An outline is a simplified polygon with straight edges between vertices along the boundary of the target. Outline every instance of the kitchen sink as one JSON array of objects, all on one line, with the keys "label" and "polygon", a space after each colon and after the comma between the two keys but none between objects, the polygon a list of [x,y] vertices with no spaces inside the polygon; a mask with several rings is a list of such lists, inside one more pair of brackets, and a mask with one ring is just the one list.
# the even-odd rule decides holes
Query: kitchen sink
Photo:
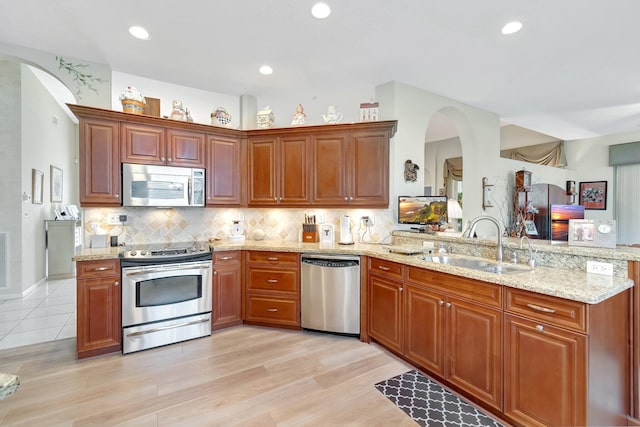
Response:
[{"label": "kitchen sink", "polygon": [[498,274],[512,274],[528,272],[530,269],[513,265],[492,262],[485,260],[460,256],[438,255],[436,256],[424,256],[423,259],[430,262],[437,263],[476,270],[486,272]]}]

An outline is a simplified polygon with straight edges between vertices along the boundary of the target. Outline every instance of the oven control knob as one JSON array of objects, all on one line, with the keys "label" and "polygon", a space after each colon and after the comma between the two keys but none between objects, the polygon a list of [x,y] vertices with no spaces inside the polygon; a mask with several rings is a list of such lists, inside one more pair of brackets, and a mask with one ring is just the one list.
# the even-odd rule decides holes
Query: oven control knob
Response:
[{"label": "oven control knob", "polygon": [[137,251],[134,250],[130,252],[130,254],[133,258],[134,257],[137,255]]},{"label": "oven control knob", "polygon": [[142,250],[140,253],[141,256],[145,256],[147,255],[147,251],[146,250]]}]

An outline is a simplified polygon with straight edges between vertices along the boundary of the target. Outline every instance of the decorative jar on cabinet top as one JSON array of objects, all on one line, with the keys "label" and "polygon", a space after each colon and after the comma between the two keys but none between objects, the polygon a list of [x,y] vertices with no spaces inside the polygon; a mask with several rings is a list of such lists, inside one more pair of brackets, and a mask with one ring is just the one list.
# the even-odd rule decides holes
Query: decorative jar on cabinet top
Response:
[{"label": "decorative jar on cabinet top", "polygon": [[121,93],[120,98],[123,109],[123,112],[127,113],[134,114],[142,115],[146,104],[145,98],[141,94],[134,86],[129,86]]},{"label": "decorative jar on cabinet top", "polygon": [[266,129],[274,127],[274,116],[272,111],[268,105],[266,107],[259,111],[257,115],[257,127],[260,129]]}]

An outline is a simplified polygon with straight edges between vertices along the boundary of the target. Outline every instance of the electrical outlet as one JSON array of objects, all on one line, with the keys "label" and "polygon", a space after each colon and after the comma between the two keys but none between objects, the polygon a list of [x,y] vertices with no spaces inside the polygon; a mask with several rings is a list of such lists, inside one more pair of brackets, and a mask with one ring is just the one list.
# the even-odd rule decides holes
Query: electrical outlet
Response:
[{"label": "electrical outlet", "polygon": [[316,213],[315,215],[316,219],[316,223],[319,224],[324,224],[325,222],[325,214],[323,213]]},{"label": "electrical outlet", "polygon": [[591,261],[587,261],[587,273],[591,273],[607,275],[612,276],[613,274],[613,266],[611,263],[607,263]]},{"label": "electrical outlet", "polygon": [[120,223],[120,218],[119,220],[120,215],[117,213],[109,213],[107,219],[107,224],[110,225],[119,225]]},{"label": "electrical outlet", "polygon": [[373,216],[362,216],[361,218],[363,225],[369,227],[374,225],[374,220]]}]

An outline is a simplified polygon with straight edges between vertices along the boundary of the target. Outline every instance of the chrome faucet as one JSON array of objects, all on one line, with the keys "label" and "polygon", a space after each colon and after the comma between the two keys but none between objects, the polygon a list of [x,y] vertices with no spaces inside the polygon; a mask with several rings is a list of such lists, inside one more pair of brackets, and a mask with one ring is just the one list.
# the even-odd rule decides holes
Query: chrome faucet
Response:
[{"label": "chrome faucet", "polygon": [[467,237],[471,237],[474,235],[475,229],[477,223],[483,220],[487,220],[493,223],[497,228],[498,233],[497,242],[496,260],[499,262],[503,262],[503,243],[502,228],[500,223],[495,218],[488,216],[480,216],[473,219],[469,227]]},{"label": "chrome faucet", "polygon": [[531,242],[527,235],[525,235],[521,237],[520,242],[520,249],[523,249],[523,242],[525,238],[527,239],[529,252],[529,260],[528,262],[530,267],[535,267],[535,261],[532,248]]}]

